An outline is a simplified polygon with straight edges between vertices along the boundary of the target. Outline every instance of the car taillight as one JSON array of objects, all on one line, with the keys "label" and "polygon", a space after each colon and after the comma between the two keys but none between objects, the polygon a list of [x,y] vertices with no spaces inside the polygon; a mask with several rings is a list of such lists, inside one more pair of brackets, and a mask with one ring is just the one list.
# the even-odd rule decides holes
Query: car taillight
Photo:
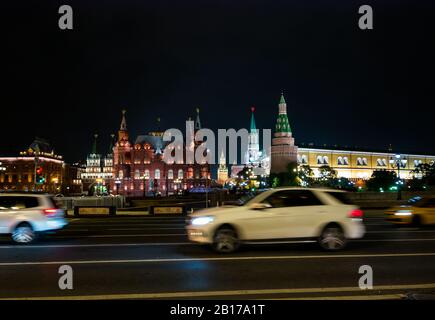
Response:
[{"label": "car taillight", "polygon": [[362,219],[363,217],[363,211],[359,209],[356,209],[352,210],[349,214],[349,218],[355,218]]},{"label": "car taillight", "polygon": [[49,208],[51,209],[45,209],[43,210],[43,214],[48,217],[56,215],[58,211],[59,210],[55,209]]}]

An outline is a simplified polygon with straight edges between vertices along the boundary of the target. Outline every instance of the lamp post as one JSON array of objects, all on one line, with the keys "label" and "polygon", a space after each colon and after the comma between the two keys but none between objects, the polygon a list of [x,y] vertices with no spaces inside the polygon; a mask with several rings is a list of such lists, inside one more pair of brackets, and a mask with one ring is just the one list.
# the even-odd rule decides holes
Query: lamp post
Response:
[{"label": "lamp post", "polygon": [[395,156],[390,158],[389,162],[392,167],[397,167],[398,175],[398,180],[396,181],[397,187],[397,192],[398,190],[397,196],[397,200],[401,200],[402,199],[401,188],[402,182],[400,176],[400,169],[402,165],[402,157],[400,154],[396,154]]}]

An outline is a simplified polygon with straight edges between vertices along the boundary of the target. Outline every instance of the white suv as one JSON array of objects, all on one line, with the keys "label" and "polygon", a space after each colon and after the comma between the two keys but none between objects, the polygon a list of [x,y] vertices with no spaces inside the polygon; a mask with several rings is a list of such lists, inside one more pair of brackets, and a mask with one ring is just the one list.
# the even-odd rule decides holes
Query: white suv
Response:
[{"label": "white suv", "polygon": [[325,250],[338,250],[344,248],[348,239],[362,238],[365,232],[365,228],[362,221],[363,213],[359,208],[348,203],[345,192],[326,189],[293,188],[289,187],[265,191],[241,206],[219,207],[202,210],[189,216],[187,220],[187,233],[190,240],[199,243],[212,244],[215,250],[222,253],[234,252],[242,243],[261,242],[272,239],[275,244],[279,239],[284,242],[290,239],[316,239]]},{"label": "white suv", "polygon": [[49,195],[42,194],[22,193],[0,193],[0,234],[10,234],[14,242],[26,244],[30,243],[36,239],[37,233],[60,229],[67,225],[67,221],[64,217],[65,215],[63,210],[58,208],[55,203]]}]

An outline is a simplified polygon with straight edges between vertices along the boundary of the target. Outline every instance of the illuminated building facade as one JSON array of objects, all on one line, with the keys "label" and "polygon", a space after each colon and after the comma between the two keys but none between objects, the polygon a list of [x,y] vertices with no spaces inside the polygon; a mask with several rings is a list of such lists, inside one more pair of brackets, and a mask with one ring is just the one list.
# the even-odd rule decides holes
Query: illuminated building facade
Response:
[{"label": "illuminated building facade", "polygon": [[81,175],[83,181],[84,189],[88,194],[91,193],[104,194],[109,192],[110,183],[113,178],[113,157],[114,135],[111,135],[111,143],[107,154],[103,156],[102,154],[98,153],[97,149],[98,134],[94,134],[94,140],[92,146],[91,153],[87,155],[86,163],[84,171]]},{"label": "illuminated building facade", "polygon": [[82,184],[80,176],[80,170],[78,167],[66,164],[63,160],[61,156],[55,154],[49,143],[45,140],[37,137],[27,150],[20,152],[20,155],[16,157],[0,157],[0,161],[4,170],[0,170],[0,190],[5,191],[38,191],[56,194],[61,193],[72,194],[81,192]]},{"label": "illuminated building facade", "polygon": [[[186,163],[185,150],[185,145],[183,148],[184,159],[179,163],[166,163],[163,159],[163,151],[167,144],[163,139],[163,133],[160,129],[151,132],[145,135],[138,135],[133,144],[130,139],[126,120],[125,111],[123,111],[121,124],[113,151],[113,178],[110,184],[111,191],[115,194],[121,194],[127,196],[136,197],[160,195],[164,196],[178,193],[196,188],[202,188],[210,186],[210,166],[206,163]],[[196,131],[202,128],[199,116],[199,109],[197,109],[197,114],[194,127]],[[199,143],[195,143],[193,150],[197,147]]]},{"label": "illuminated building facade", "polygon": [[[270,168],[270,172],[276,173],[281,172],[286,172],[289,163],[296,163],[299,165],[309,165],[313,171],[315,177],[320,177],[319,168],[323,166],[328,166],[336,171],[338,177],[344,177],[355,181],[369,179],[374,171],[383,169],[390,170],[397,172],[400,171],[400,178],[405,179],[412,178],[412,171],[420,164],[430,164],[435,162],[435,155],[407,154],[400,154],[400,161],[397,161],[398,154],[391,151],[383,152],[378,152],[359,150],[341,150],[337,147],[331,148],[300,145],[298,148],[295,144],[287,114],[287,107],[285,99],[282,94],[278,105],[279,110],[270,154],[270,159],[264,157],[260,167],[266,168]],[[256,144],[256,139],[251,137],[254,120],[252,115],[251,120],[250,148],[251,154],[255,154],[259,148]],[[231,169],[231,178],[236,177],[238,172],[245,167],[242,165],[233,165]],[[400,170],[396,167],[400,162]],[[251,155],[251,160],[256,160]],[[259,175],[257,174],[254,169],[254,174]]]}]

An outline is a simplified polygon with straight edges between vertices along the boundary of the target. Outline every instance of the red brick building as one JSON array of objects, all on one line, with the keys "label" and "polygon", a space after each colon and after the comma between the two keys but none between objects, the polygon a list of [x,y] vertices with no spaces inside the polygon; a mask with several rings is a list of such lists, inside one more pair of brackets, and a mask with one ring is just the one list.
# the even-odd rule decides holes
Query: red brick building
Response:
[{"label": "red brick building", "polygon": [[[111,182],[111,189],[114,194],[120,194],[128,196],[161,195],[164,196],[179,193],[194,188],[210,186],[210,164],[187,164],[185,154],[183,163],[173,163],[169,164],[163,161],[163,152],[167,142],[163,142],[163,132],[158,130],[145,135],[140,135],[132,142],[130,139],[125,116],[125,111],[123,111],[121,124],[113,151],[113,178]],[[195,129],[197,130],[201,128],[198,112],[195,123]]]}]

